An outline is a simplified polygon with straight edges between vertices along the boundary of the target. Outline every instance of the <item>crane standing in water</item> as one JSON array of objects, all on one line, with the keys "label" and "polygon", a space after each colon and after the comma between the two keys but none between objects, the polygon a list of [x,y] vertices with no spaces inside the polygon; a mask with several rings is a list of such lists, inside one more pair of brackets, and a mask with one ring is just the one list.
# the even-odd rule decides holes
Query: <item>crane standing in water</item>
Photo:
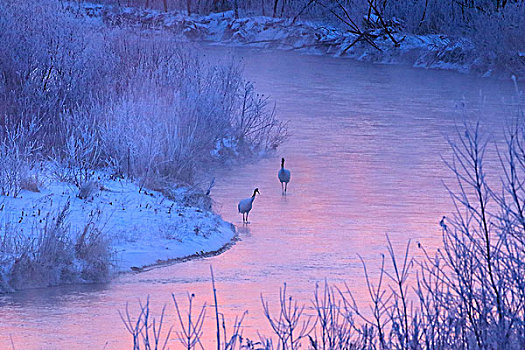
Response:
[{"label": "crane standing in water", "polygon": [[[252,207],[256,194],[260,194],[258,188],[256,188],[253,193],[252,197],[241,200],[238,204],[238,211],[243,214],[243,223],[248,223],[248,217],[250,210],[251,212]],[[245,217],[245,213],[246,215],[246,220]]]},{"label": "crane standing in water", "polygon": [[291,174],[290,170],[284,168],[285,159],[283,157],[281,163],[281,168],[278,173],[278,177],[281,183],[282,189],[282,194],[286,195],[287,189],[287,185],[291,178]]}]

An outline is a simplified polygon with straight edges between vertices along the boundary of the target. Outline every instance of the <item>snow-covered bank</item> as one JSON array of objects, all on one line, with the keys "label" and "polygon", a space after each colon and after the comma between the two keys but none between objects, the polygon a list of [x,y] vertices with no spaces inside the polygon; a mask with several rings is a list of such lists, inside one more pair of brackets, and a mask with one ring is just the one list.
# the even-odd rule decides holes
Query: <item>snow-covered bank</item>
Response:
[{"label": "snow-covered bank", "polygon": [[[234,227],[209,210],[185,204],[183,198],[187,197],[187,188],[174,189],[166,196],[159,192],[147,190],[130,181],[102,176],[92,187],[85,199],[79,198],[79,190],[71,184],[55,181],[50,181],[42,185],[39,192],[24,190],[15,198],[8,196],[0,197],[0,217],[3,242],[0,253],[0,270],[2,278],[0,292],[33,287],[38,287],[68,283],[80,283],[103,279],[108,276],[95,276],[86,274],[86,263],[76,253],[81,237],[89,230],[96,229],[108,244],[110,255],[108,273],[141,270],[145,267],[167,262],[212,254],[221,250],[230,244],[235,235]],[[38,265],[43,264],[33,248],[19,248],[27,242],[39,241],[43,233],[56,226],[62,212],[66,235],[71,252],[65,251],[59,261],[49,262],[43,270],[55,270],[50,278],[37,278],[32,271],[25,282],[16,267],[24,254],[34,255],[32,262]],[[95,259],[92,252],[88,258]]]},{"label": "snow-covered bank", "polygon": [[367,31],[367,37],[371,38],[376,47],[357,35],[332,26],[310,22],[295,22],[290,19],[276,18],[259,16],[235,19],[232,11],[207,15],[188,15],[183,12],[162,12],[147,9],[86,4],[84,9],[89,17],[102,18],[107,24],[115,26],[128,26],[146,29],[166,30],[186,40],[199,41],[210,41],[222,44],[291,50],[311,54],[323,54],[377,63],[410,65],[414,67],[449,70],[486,76],[510,77],[512,75],[522,77],[525,72],[525,55],[521,52],[515,52],[518,70],[499,66],[497,57],[489,61],[478,54],[474,43],[465,38],[454,38],[449,36],[436,34],[430,35],[417,35],[400,32],[394,23],[387,31],[383,28]]}]

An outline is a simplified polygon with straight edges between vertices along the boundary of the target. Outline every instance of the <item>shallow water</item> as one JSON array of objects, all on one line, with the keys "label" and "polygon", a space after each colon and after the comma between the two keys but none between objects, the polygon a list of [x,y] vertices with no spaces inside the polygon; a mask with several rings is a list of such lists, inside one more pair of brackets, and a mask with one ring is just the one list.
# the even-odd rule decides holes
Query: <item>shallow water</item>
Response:
[{"label": "shallow water", "polygon": [[[150,296],[155,314],[167,303],[168,323],[174,323],[171,293],[183,299],[187,292],[195,293],[198,305],[206,300],[211,305],[210,265],[214,267],[221,310],[231,324],[234,316],[248,310],[244,334],[255,339],[256,329],[266,332],[267,326],[262,316],[261,292],[275,310],[280,287],[286,282],[290,293],[299,300],[309,303],[316,283],[326,280],[337,285],[348,282],[360,303],[367,302],[360,255],[365,261],[372,276],[377,272],[388,234],[397,252],[401,254],[409,239],[433,250],[440,245],[439,219],[453,210],[443,183],[452,179],[442,159],[450,156],[446,136],[454,136],[455,125],[465,118],[470,121],[481,119],[487,129],[494,131],[494,140],[500,141],[505,120],[501,117],[515,91],[511,82],[477,78],[448,72],[418,70],[396,66],[370,65],[343,59],[244,49],[235,49],[234,54],[244,59],[247,77],[256,83],[256,88],[276,102],[279,118],[289,121],[290,139],[277,152],[258,162],[220,170],[213,193],[218,213],[237,226],[240,240],[229,250],[219,256],[159,268],[140,274],[124,275],[108,284],[31,290],[0,297],[0,348],[9,348],[12,341],[16,349],[129,349],[130,341],[118,313],[129,302],[131,311],[136,311],[138,298]],[[249,197],[256,186],[263,194],[256,199],[250,218],[251,224],[243,226],[235,205],[239,199]],[[293,172],[288,195],[283,197],[277,177],[281,156],[286,157],[286,166]],[[212,57],[226,55],[231,49],[209,47],[204,50]],[[205,340],[215,337],[210,307]],[[179,348],[173,336],[172,347]]]}]

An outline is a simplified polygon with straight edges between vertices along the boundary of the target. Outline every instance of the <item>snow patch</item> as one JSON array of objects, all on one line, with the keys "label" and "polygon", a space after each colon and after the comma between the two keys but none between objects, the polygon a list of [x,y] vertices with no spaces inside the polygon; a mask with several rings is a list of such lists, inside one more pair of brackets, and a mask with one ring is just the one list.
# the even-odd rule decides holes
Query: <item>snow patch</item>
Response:
[{"label": "snow patch", "polygon": [[[209,210],[184,204],[182,199],[188,197],[188,190],[184,188],[173,189],[173,199],[168,198],[160,192],[141,188],[140,184],[124,179],[116,179],[102,174],[98,176],[97,187],[89,197],[82,199],[78,196],[79,190],[71,184],[51,180],[38,192],[23,190],[17,198],[0,196],[0,222],[2,226],[9,225],[11,229],[21,234],[24,239],[31,240],[47,224],[50,217],[69,203],[67,220],[71,234],[78,234],[91,222],[95,224],[109,240],[113,253],[114,270],[121,272],[139,269],[162,262],[218,251],[231,242],[235,235],[234,227]],[[0,257],[5,260],[6,256],[0,251]]]}]

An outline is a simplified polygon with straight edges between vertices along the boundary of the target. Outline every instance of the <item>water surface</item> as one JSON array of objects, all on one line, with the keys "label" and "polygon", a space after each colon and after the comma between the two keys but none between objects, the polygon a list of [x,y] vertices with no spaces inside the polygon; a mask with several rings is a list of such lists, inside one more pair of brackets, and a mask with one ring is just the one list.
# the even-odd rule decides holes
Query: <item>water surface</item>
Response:
[{"label": "water surface", "polygon": [[[149,295],[157,313],[163,304],[171,304],[171,293],[183,299],[187,292],[196,294],[197,303],[212,302],[209,267],[213,265],[217,281],[220,308],[229,320],[247,310],[244,334],[254,338],[256,329],[267,330],[260,303],[261,293],[276,306],[279,289],[285,281],[289,290],[296,298],[309,303],[316,283],[326,280],[339,286],[345,281],[351,285],[359,302],[367,301],[359,255],[366,261],[373,277],[377,272],[388,234],[399,254],[410,239],[432,250],[440,245],[439,219],[451,211],[450,199],[442,184],[452,178],[441,159],[451,156],[445,136],[454,136],[456,123],[480,119],[496,140],[501,140],[504,106],[514,96],[511,82],[477,78],[448,72],[416,70],[407,67],[371,65],[343,59],[244,49],[235,49],[234,54],[243,58],[247,77],[256,83],[256,88],[276,102],[279,118],[289,121],[290,139],[277,152],[258,162],[220,170],[212,193],[219,213],[237,226],[240,241],[220,256],[163,267],[139,274],[124,275],[108,284],[31,290],[0,297],[0,342],[4,348],[13,342],[16,349],[129,349],[130,341],[118,314],[128,301],[133,312],[139,299]],[[262,195],[256,199],[250,218],[251,224],[243,226],[235,208],[239,199],[249,197],[257,186]],[[293,172],[288,195],[283,198],[277,176],[281,156],[286,157],[286,166]],[[213,57],[227,55],[230,50],[218,47],[205,48],[206,55]],[[168,323],[173,324],[173,307],[168,305]],[[208,329],[205,339],[213,339],[215,330]]]}]

